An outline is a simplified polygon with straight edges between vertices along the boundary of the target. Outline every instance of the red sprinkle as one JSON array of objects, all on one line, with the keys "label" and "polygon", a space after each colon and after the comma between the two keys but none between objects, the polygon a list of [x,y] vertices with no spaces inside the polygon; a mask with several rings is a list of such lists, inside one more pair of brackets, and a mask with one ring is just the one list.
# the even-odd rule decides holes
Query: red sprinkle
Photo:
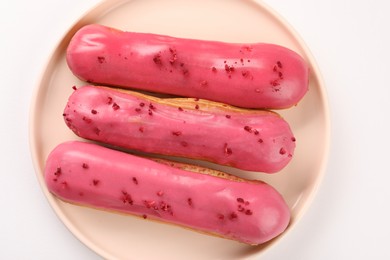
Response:
[{"label": "red sprinkle", "polygon": [[253,214],[251,210],[247,209],[245,212],[246,215],[252,215]]},{"label": "red sprinkle", "polygon": [[296,141],[296,138],[295,137],[291,137],[291,141],[294,142]]},{"label": "red sprinkle", "polygon": [[179,107],[178,108],[179,111],[183,111],[183,108]]},{"label": "red sprinkle", "polygon": [[101,64],[105,62],[105,57],[102,56],[98,56],[97,58],[99,63]]},{"label": "red sprinkle", "polygon": [[137,112],[141,112],[141,109],[139,108],[135,108],[136,113]]},{"label": "red sprinkle", "polygon": [[173,57],[169,59],[170,64],[175,64],[173,63],[177,60],[177,56],[175,54]]},{"label": "red sprinkle", "polygon": [[144,107],[145,105],[146,104],[142,102],[140,103],[139,104],[140,107]]},{"label": "red sprinkle", "polygon": [[157,65],[161,65],[162,64],[161,55],[159,52],[158,54],[156,54],[153,58],[154,63],[159,64]]},{"label": "red sprinkle", "polygon": [[280,154],[283,155],[288,151],[284,150],[286,149],[282,147],[279,151]]},{"label": "red sprinkle", "polygon": [[226,63],[225,65],[225,70],[229,73],[233,72],[235,70],[233,66],[228,66]]},{"label": "red sprinkle", "polygon": [[83,116],[82,120],[89,124],[90,123],[92,122],[92,119],[88,118],[84,116]]},{"label": "red sprinkle", "polygon": [[233,212],[229,215],[229,219],[231,220],[233,220],[237,219],[238,216],[237,215],[235,212]]},{"label": "red sprinkle", "polygon": [[180,131],[172,131],[172,135],[177,136],[179,136],[183,133]]},{"label": "red sprinkle", "polygon": [[279,80],[277,79],[270,81],[270,84],[273,86],[279,86],[280,84]]},{"label": "red sprinkle", "polygon": [[217,213],[217,218],[220,220],[224,220],[224,215],[219,213],[218,215]]},{"label": "red sprinkle", "polygon": [[142,215],[143,219],[146,219],[148,217],[146,216],[148,215],[144,214]]},{"label": "red sprinkle", "polygon": [[100,181],[96,179],[93,180],[93,185],[96,186],[100,183]]},{"label": "red sprinkle", "polygon": [[59,166],[56,170],[57,171],[53,174],[58,177],[62,174],[61,168]]},{"label": "red sprinkle", "polygon": [[216,67],[212,67],[212,71],[214,72],[218,72],[217,71]]},{"label": "red sprinkle", "polygon": [[144,128],[143,127],[139,127],[139,130],[142,134],[144,132]]},{"label": "red sprinkle", "polygon": [[113,100],[112,97],[107,97],[107,104],[111,105]]},{"label": "red sprinkle", "polygon": [[242,71],[242,76],[246,78],[249,77],[250,73],[249,71],[245,70],[246,71]]},{"label": "red sprinkle", "polygon": [[224,145],[224,153],[228,155],[231,155],[232,153],[232,149],[228,147],[228,145],[226,142]]},{"label": "red sprinkle", "polygon": [[91,111],[92,114],[97,114],[97,111],[93,109]]},{"label": "red sprinkle", "polygon": [[115,111],[116,110],[120,109],[120,107],[117,103],[113,103],[112,107]]},{"label": "red sprinkle", "polygon": [[101,130],[98,128],[94,128],[93,130],[96,135],[100,135]]},{"label": "red sprinkle", "polygon": [[195,107],[195,109],[199,109],[199,105],[197,104]]},{"label": "red sprinkle", "polygon": [[248,52],[251,52],[253,48],[254,47],[248,46],[243,46],[242,49]]},{"label": "red sprinkle", "polygon": [[72,88],[73,90],[77,90],[77,87],[76,86],[72,86]]},{"label": "red sprinkle", "polygon": [[126,191],[122,191],[123,197],[122,195],[121,199],[124,204],[128,204],[133,205],[133,201],[131,197]]},{"label": "red sprinkle", "polygon": [[225,115],[226,118],[230,119],[231,117],[231,115]]},{"label": "red sprinkle", "polygon": [[252,131],[252,128],[249,126],[244,126],[244,130],[250,132]]},{"label": "red sprinkle", "polygon": [[87,169],[89,169],[89,165],[87,163],[83,163],[82,166],[82,168]]},{"label": "red sprinkle", "polygon": [[282,63],[280,61],[276,61],[278,62],[276,63],[279,68],[282,68]]},{"label": "red sprinkle", "polygon": [[61,167],[58,167],[55,173],[54,174],[54,175],[59,176],[60,176],[62,172]]},{"label": "red sprinkle", "polygon": [[259,143],[263,143],[263,139],[260,138],[258,141]]},{"label": "red sprinkle", "polygon": [[188,205],[191,206],[193,205],[192,199],[190,198],[188,198],[187,201]]},{"label": "red sprinkle", "polygon": [[244,199],[242,198],[237,198],[237,202],[242,203],[244,203]]},{"label": "red sprinkle", "polygon": [[169,50],[172,56],[169,61],[172,65],[177,59],[177,51],[175,49],[171,48],[169,48]]},{"label": "red sprinkle", "polygon": [[171,205],[170,205],[163,201],[161,201],[160,204],[160,209],[164,211],[172,213],[171,210]]},{"label": "red sprinkle", "polygon": [[183,71],[182,71],[184,76],[188,75],[189,73],[188,69],[183,69]]},{"label": "red sprinkle", "polygon": [[132,177],[132,180],[135,185],[138,185],[138,181],[136,177]]}]

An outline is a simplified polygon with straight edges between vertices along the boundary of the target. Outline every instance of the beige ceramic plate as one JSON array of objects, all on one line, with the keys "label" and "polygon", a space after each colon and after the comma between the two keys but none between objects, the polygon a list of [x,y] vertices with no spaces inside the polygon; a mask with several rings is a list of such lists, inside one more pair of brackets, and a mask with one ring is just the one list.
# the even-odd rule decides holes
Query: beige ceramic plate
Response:
[{"label": "beige ceramic plate", "polygon": [[101,256],[110,259],[254,259],[284,236],[282,236],[264,245],[253,247],[232,241],[200,234],[182,228],[148,221],[142,219],[66,204],[53,197],[46,189],[43,178],[43,171],[47,155],[59,143],[77,138],[66,126],[62,117],[62,113],[73,86],[82,84],[68,69],[65,60],[65,53],[68,42],[77,29],[88,23],[98,23],[126,30],[165,34],[180,37],[207,39],[232,42],[269,42],[283,45],[300,53],[308,62],[311,69],[310,90],[298,106],[280,112],[291,125],[297,139],[297,148],[292,163],[281,172],[274,175],[244,172],[225,167],[224,170],[243,177],[261,179],[267,181],[279,190],[286,200],[292,211],[292,220],[287,232],[295,226],[310,202],[322,178],[327,157],[329,140],[329,123],[327,103],[323,84],[317,67],[308,49],[288,24],[260,1],[240,0],[211,1],[191,0],[107,0],[94,8],[79,20],[66,34],[55,50],[45,69],[33,100],[31,119],[31,147],[37,175],[46,196],[59,217],[76,237]]}]

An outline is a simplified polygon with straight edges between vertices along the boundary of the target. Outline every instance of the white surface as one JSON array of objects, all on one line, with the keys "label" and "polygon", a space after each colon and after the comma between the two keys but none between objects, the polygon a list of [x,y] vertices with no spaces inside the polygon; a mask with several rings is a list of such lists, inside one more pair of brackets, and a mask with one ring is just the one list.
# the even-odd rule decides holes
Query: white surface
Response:
[{"label": "white surface", "polygon": [[[268,4],[292,24],[308,45],[318,62],[327,86],[332,120],[332,140],[331,153],[326,175],[314,202],[301,221],[280,243],[265,254],[261,259],[273,260],[278,259],[343,259],[357,257],[361,259],[389,259],[388,239],[390,212],[387,200],[390,196],[390,171],[387,165],[390,155],[390,121],[388,113],[390,90],[387,80],[390,56],[390,35],[388,27],[390,23],[390,1],[353,1],[265,0]],[[23,1],[1,1],[0,32],[2,99],[0,103],[2,145],[0,149],[1,161],[0,203],[2,207],[0,241],[0,259],[99,259],[99,257],[78,241],[57,218],[42,193],[35,175],[30,156],[28,132],[29,108],[32,94],[47,59],[65,31],[86,11],[96,4],[98,0],[59,0],[55,1],[41,0]]]}]

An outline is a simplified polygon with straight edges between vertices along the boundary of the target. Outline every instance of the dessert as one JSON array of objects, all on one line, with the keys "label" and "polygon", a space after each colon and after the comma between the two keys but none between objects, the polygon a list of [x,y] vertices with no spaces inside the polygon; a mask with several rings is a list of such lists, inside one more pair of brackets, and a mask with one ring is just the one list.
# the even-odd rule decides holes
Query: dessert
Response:
[{"label": "dessert", "polygon": [[220,172],[189,165],[161,160],[156,161],[139,157],[94,144],[76,141],[69,141],[59,145],[52,151],[48,157],[44,173],[47,186],[50,192],[60,199],[70,203],[115,212],[135,215],[145,219],[161,221],[189,228],[198,231],[254,245],[266,242],[282,233],[288,225],[290,218],[289,209],[282,197],[274,188],[264,182],[246,180]]},{"label": "dessert", "polygon": [[134,92],[104,87],[90,86],[83,86],[74,91],[70,96],[63,114],[67,126],[76,134],[81,137],[118,147],[151,153],[205,160],[218,164],[225,165],[245,170],[272,173],[280,171],[290,162],[293,156],[295,147],[295,138],[287,122],[276,113],[265,110],[255,110],[241,109],[223,104],[200,99],[188,98],[159,98]]},{"label": "dessert", "polygon": [[125,88],[138,89],[181,96],[206,99],[233,105],[238,107],[279,109],[291,107],[299,102],[308,90],[309,69],[304,59],[294,51],[278,45],[266,43],[229,43],[214,41],[187,39],[148,33],[125,32],[101,25],[91,24],[83,27],[76,32],[69,44],[66,57],[68,65],[74,75],[85,81],[101,85],[119,86]]}]

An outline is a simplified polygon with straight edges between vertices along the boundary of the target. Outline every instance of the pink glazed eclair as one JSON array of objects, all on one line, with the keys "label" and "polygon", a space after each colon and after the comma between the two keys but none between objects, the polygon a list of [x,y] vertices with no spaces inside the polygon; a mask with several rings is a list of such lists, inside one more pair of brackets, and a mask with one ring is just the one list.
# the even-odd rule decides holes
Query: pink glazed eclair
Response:
[{"label": "pink glazed eclair", "polygon": [[66,56],[68,65],[74,75],[81,79],[91,83],[123,87],[211,100],[246,108],[259,108],[278,109],[287,108],[297,104],[308,90],[309,72],[308,66],[303,58],[295,52],[279,45],[263,43],[234,43],[178,38],[168,36],[145,33],[126,32],[96,24],[92,24],[81,28],[73,37],[68,46]]},{"label": "pink glazed eclair", "polygon": [[278,172],[288,164],[292,159],[295,147],[295,139],[288,123],[276,113],[270,111],[241,109],[223,104],[206,100],[190,98],[158,98],[130,91],[96,86],[84,86],[74,91],[69,99],[63,114],[67,126],[77,135],[84,138],[123,148],[137,150],[150,153],[184,157],[209,161],[217,164],[230,166],[244,170],[271,173]]},{"label": "pink glazed eclair", "polygon": [[60,199],[73,204],[121,213],[131,214],[147,219],[160,221],[174,224],[204,233],[211,234],[253,245],[261,244],[281,234],[289,224],[290,212],[288,207],[280,194],[268,184],[260,181],[249,181],[220,172],[195,166],[165,161],[155,161],[110,149],[94,144],[75,141],[59,144],[48,156],[45,169],[45,181],[50,192]]}]

